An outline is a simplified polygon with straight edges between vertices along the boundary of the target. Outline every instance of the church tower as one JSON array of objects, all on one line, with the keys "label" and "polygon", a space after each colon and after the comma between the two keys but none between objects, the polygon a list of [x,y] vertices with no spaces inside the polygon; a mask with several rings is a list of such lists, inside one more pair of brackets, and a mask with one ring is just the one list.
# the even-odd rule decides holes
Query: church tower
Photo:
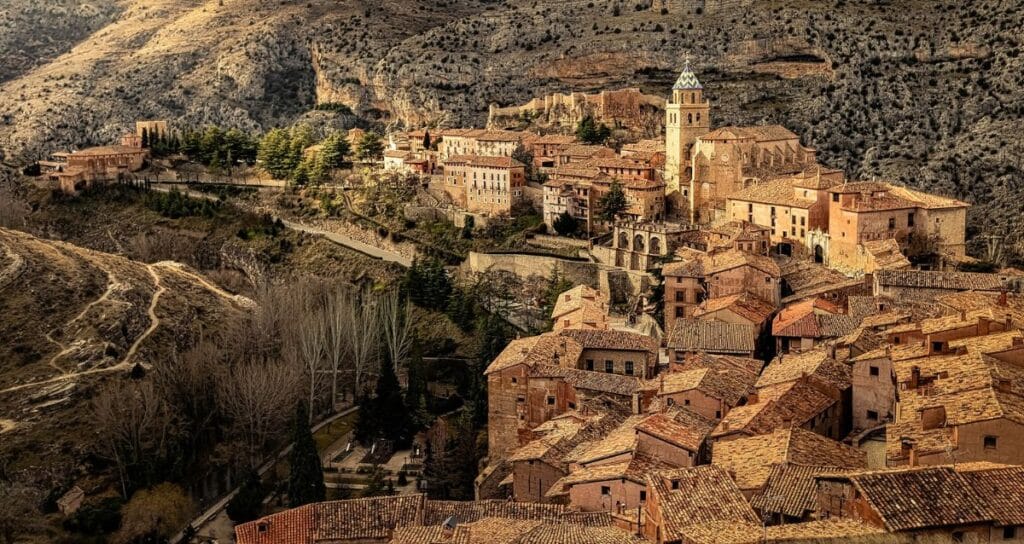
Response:
[{"label": "church tower", "polygon": [[688,200],[690,177],[690,151],[698,137],[710,132],[710,103],[704,99],[702,86],[693,72],[688,59],[683,70],[673,87],[672,96],[666,105],[666,157],[664,178],[668,195],[678,190],[683,200]]}]

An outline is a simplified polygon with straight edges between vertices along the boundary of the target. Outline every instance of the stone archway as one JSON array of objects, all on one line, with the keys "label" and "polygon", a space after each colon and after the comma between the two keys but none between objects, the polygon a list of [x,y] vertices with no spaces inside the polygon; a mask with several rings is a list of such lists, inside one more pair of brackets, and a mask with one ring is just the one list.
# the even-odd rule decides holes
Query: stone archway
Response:
[{"label": "stone archway", "polygon": [[620,249],[629,249],[629,241],[628,236],[626,232],[620,232],[618,238],[618,243],[617,247]]},{"label": "stone archway", "polygon": [[650,253],[656,255],[662,255],[661,243],[660,239],[657,237],[651,237],[650,242]]},{"label": "stone archway", "polygon": [[824,251],[821,245],[817,244],[814,248],[814,259],[815,263],[822,264],[824,263]]},{"label": "stone archway", "polygon": [[638,234],[634,237],[632,250],[637,253],[641,253],[645,252],[645,244],[643,236],[644,235]]}]

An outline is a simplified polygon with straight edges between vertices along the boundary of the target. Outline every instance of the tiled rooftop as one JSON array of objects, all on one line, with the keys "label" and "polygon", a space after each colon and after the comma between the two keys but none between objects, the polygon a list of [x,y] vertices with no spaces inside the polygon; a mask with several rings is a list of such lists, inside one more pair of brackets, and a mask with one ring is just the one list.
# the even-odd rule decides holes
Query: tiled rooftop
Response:
[{"label": "tiled rooftop", "polygon": [[866,467],[866,454],[862,451],[801,428],[779,429],[770,434],[747,437],[716,443],[712,464],[733,473],[740,489],[760,489],[768,480],[774,465],[791,463],[801,465],[832,466],[850,469]]},{"label": "tiled rooftop", "polygon": [[670,348],[683,351],[734,354],[752,353],[755,349],[757,330],[753,325],[725,323],[726,322],[686,319],[677,319],[667,343]]}]

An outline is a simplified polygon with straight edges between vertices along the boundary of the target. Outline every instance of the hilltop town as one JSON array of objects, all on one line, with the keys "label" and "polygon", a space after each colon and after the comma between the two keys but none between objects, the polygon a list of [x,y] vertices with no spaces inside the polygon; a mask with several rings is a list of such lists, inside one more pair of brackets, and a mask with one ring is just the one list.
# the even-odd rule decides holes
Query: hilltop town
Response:
[{"label": "hilltop town", "polygon": [[[687,60],[664,98],[633,88],[543,96],[520,106],[490,106],[487,127],[397,129],[394,125],[319,131],[301,125],[256,136],[212,127],[197,131],[162,120],[141,120],[111,145],[57,152],[25,169],[26,184],[41,210],[100,199],[147,207],[164,218],[150,230],[174,230],[180,218],[219,220],[224,206],[261,218],[215,250],[194,248],[195,268],[238,273],[227,291],[167,260],[135,268],[129,258],[108,271],[107,291],[60,328],[85,334],[75,322],[107,303],[145,310],[136,300],[110,300],[124,274],[148,299],[148,329],[126,325],[114,342],[98,316],[96,338],[66,342],[91,361],[52,368],[53,361],[76,354],[60,342],[49,369],[24,356],[33,378],[9,377],[0,390],[14,417],[0,419],[0,435],[40,424],[52,402],[69,407],[78,385],[99,372],[144,381],[166,355],[134,356],[160,322],[161,269],[247,326],[244,342],[192,356],[236,365],[234,350],[272,368],[275,356],[301,370],[287,378],[261,374],[260,389],[211,392],[229,420],[248,410],[224,399],[282,393],[264,435],[243,434],[248,454],[212,462],[189,490],[204,500],[205,512],[182,508],[180,540],[215,540],[219,519],[241,544],[366,542],[424,544],[481,542],[708,543],[803,542],[1024,542],[1024,273],[996,253],[968,253],[968,201],[883,179],[850,179],[783,124],[721,125],[699,74]],[[285,276],[267,263],[305,265],[296,246],[329,243],[359,255],[336,258],[388,262],[388,268],[348,278],[345,290]],[[101,255],[56,248],[15,231],[0,231],[0,290],[24,284],[24,266],[61,251],[89,261],[88,278],[98,285]],[[67,477],[51,512],[77,528],[109,489]],[[156,489],[155,462],[123,459],[110,455],[124,499]],[[198,332],[175,331],[176,343],[203,346],[209,325],[197,321]],[[139,256],[108,229],[101,250]],[[2,225],[44,231],[27,211]],[[295,399],[301,400],[292,438],[282,432]],[[212,370],[209,379],[243,383],[236,370]],[[268,276],[302,285],[274,295]],[[110,356],[133,338],[125,357]]]}]

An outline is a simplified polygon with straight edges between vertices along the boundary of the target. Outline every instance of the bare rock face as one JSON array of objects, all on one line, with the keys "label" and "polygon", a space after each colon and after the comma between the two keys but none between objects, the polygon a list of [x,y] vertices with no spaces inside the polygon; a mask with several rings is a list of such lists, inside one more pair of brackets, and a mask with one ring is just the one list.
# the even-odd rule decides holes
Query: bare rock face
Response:
[{"label": "bare rock face", "polygon": [[[298,120],[316,104],[345,104],[365,120],[404,126],[484,126],[490,104],[510,107],[547,94],[636,87],[646,94],[665,96],[685,59],[689,55],[714,105],[713,124],[782,123],[818,149],[821,159],[857,178],[881,177],[974,201],[979,228],[992,232],[1008,231],[1012,219],[1024,211],[1024,202],[1014,196],[1020,177],[1021,140],[1014,127],[1021,114],[1022,60],[1018,35],[1024,16],[1012,0],[918,2],[914,0],[816,2],[727,0],[602,0],[575,3],[558,0],[383,0],[375,3],[352,0],[123,0],[106,9],[76,0],[43,3],[54,7],[30,9],[35,0],[12,0],[5,43],[32,44],[15,50],[36,55],[30,64],[9,55],[0,67],[0,152],[10,162],[29,161],[57,148],[109,142],[136,118],[167,118],[178,126],[214,123],[259,131]],[[72,32],[47,32],[47,20],[76,21]],[[26,38],[34,34],[58,36],[46,48]]]}]

